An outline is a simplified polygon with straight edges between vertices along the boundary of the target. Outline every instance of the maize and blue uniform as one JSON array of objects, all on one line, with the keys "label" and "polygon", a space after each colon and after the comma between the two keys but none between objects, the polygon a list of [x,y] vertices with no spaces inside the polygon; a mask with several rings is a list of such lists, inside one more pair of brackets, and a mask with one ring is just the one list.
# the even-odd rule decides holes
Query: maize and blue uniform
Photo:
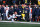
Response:
[{"label": "maize and blue uniform", "polygon": [[22,15],[21,13],[22,17],[22,20],[25,20],[25,8],[23,9],[22,7]]}]

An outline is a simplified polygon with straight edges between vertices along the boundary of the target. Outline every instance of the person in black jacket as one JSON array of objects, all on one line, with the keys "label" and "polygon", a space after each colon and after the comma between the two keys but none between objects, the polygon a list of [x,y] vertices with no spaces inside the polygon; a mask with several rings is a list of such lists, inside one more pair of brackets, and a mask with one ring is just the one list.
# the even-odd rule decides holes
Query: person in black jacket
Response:
[{"label": "person in black jacket", "polygon": [[14,9],[12,5],[11,8],[9,10],[9,15],[13,15],[14,11]]},{"label": "person in black jacket", "polygon": [[1,16],[1,4],[0,6],[0,18]]},{"label": "person in black jacket", "polygon": [[4,8],[2,4],[1,11],[2,20],[4,20]]},{"label": "person in black jacket", "polygon": [[1,12],[1,4],[0,6],[0,14]]},{"label": "person in black jacket", "polygon": [[28,5],[25,9],[25,20],[28,21],[29,21],[29,10],[30,12]]},{"label": "person in black jacket", "polygon": [[35,21],[37,21],[39,10],[39,8],[35,8]]}]

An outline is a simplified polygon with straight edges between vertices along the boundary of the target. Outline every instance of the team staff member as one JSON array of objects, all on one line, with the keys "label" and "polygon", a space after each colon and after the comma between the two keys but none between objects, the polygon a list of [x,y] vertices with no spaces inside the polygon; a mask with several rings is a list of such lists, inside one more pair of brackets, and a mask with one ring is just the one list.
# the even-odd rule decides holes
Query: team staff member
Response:
[{"label": "team staff member", "polygon": [[[22,14],[22,7],[19,7],[18,11],[18,15],[20,15]],[[20,16],[18,18],[19,22],[20,21],[22,17]]]},{"label": "team staff member", "polygon": [[40,7],[39,10],[38,15],[39,21],[40,19]]},{"label": "team staff member", "polygon": [[2,13],[1,17],[2,15],[2,20],[4,20],[4,5],[2,5],[1,10],[1,15]]},{"label": "team staff member", "polygon": [[13,4],[9,10],[9,15],[13,15],[14,11],[14,9]]},{"label": "team staff member", "polygon": [[1,4],[0,6],[0,14],[1,12]]},{"label": "team staff member", "polygon": [[25,9],[25,17],[26,21],[29,21],[29,7],[28,5]]},{"label": "team staff member", "polygon": [[34,12],[34,21],[37,21],[38,16],[38,12],[39,10],[36,4],[34,6],[34,10],[33,8]]},{"label": "team staff member", "polygon": [[37,21],[39,10],[39,8],[37,7],[35,7],[35,21]]}]

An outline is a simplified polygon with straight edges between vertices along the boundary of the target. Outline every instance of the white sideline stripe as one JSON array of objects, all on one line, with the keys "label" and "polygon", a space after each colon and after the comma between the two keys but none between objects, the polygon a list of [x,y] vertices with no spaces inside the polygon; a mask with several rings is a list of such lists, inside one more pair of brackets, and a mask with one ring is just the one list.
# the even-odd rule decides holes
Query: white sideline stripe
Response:
[{"label": "white sideline stripe", "polygon": [[[23,22],[15,21],[12,23],[18,23],[29,24],[40,24],[40,23],[34,22]],[[1,22],[13,22],[11,21],[0,21]]]},{"label": "white sideline stripe", "polygon": [[11,21],[0,21],[1,22],[13,22]]},{"label": "white sideline stripe", "polygon": [[18,23],[29,24],[40,24],[40,23],[37,23],[33,22],[35,23],[31,22],[15,22]]}]

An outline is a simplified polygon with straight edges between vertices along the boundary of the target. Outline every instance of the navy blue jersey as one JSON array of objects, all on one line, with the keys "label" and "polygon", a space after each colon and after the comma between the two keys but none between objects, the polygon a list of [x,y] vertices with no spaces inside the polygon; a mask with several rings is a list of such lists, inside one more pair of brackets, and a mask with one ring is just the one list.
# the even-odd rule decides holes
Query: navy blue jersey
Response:
[{"label": "navy blue jersey", "polygon": [[38,15],[39,11],[39,8],[35,8],[35,15],[39,16]]},{"label": "navy blue jersey", "polygon": [[18,14],[21,15],[22,11],[22,8],[19,8],[18,10]]},{"label": "navy blue jersey", "polygon": [[32,8],[32,15],[35,15],[35,10],[36,9]]},{"label": "navy blue jersey", "polygon": [[14,13],[14,9],[10,9],[9,12],[10,16],[11,15]]},{"label": "navy blue jersey", "polygon": [[1,12],[1,7],[0,9],[0,14]]},{"label": "navy blue jersey", "polygon": [[1,13],[4,13],[4,8],[2,6],[1,11]]},{"label": "navy blue jersey", "polygon": [[39,11],[38,15],[40,16],[40,8]]}]

